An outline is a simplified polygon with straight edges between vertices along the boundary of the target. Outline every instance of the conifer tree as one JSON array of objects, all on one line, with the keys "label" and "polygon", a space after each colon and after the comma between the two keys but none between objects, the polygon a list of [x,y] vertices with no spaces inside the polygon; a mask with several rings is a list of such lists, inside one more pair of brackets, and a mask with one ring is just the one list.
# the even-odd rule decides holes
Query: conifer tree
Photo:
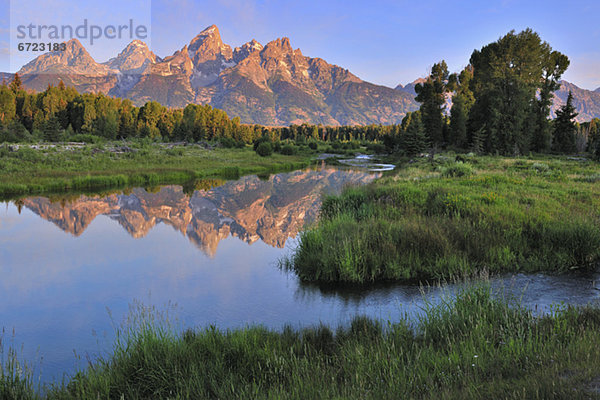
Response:
[{"label": "conifer tree", "polygon": [[431,72],[426,81],[415,86],[415,90],[417,94],[415,100],[421,103],[420,111],[421,111],[421,121],[430,144],[435,147],[443,144],[444,117],[443,116],[445,100],[445,93],[449,91],[447,84],[448,80],[448,68],[446,62],[443,60],[431,67]]},{"label": "conifer tree", "polygon": [[407,156],[413,156],[421,153],[427,148],[428,142],[420,116],[416,113],[411,119],[405,131],[401,137],[401,146]]},{"label": "conifer tree", "polygon": [[575,110],[575,108],[572,103],[573,97],[571,92],[569,90],[569,93],[566,104],[561,107],[556,113],[557,116],[554,122],[552,150],[561,153],[573,153],[576,149],[575,141],[576,125],[573,120],[578,114]]}]

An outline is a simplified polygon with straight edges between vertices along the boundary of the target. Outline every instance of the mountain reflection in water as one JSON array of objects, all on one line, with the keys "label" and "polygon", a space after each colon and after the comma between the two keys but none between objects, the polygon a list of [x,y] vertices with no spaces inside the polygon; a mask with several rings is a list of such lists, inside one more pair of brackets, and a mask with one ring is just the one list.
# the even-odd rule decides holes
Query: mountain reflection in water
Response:
[{"label": "mountain reflection in water", "polygon": [[98,215],[106,215],[117,222],[134,238],[144,238],[151,229],[160,223],[170,225],[185,236],[208,256],[214,256],[221,241],[231,235],[251,244],[259,240],[271,246],[283,248],[287,239],[295,236],[304,225],[314,221],[318,213],[323,194],[339,193],[345,185],[366,184],[381,175],[371,173],[326,168],[318,170],[297,171],[292,173],[273,175],[267,180],[262,180],[255,176],[248,176],[208,190],[197,190],[190,196],[186,194],[181,186],[164,186],[155,193],[142,188],[133,189],[130,194],[114,194],[104,197],[82,196],[72,201],[53,201],[44,197],[22,199],[22,205],[44,219],[52,222],[65,232],[80,236]]}]

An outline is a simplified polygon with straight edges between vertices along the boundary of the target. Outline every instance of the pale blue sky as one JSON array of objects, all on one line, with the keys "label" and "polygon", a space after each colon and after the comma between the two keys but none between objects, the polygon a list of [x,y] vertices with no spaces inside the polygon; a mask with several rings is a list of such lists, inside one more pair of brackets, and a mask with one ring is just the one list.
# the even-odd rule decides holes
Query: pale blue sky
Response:
[{"label": "pale blue sky", "polygon": [[[261,0],[250,1],[234,0],[151,0],[152,51],[163,57],[179,49],[204,28],[212,24],[218,25],[225,43],[238,46],[254,38],[263,43],[284,36],[289,37],[294,48],[300,48],[305,55],[321,58],[344,67],[367,81],[393,87],[399,83],[404,84],[424,75],[433,63],[445,58],[451,70],[456,71],[466,65],[473,50],[497,39],[512,29],[519,31],[529,26],[553,47],[569,56],[571,65],[564,78],[584,88],[594,89],[600,86],[600,24],[596,21],[600,15],[600,2],[592,0],[566,2],[553,0],[539,1],[494,0],[486,1],[340,1],[309,0],[301,1]],[[123,1],[107,0],[82,4],[73,0],[40,1],[40,10],[52,3],[50,10],[68,10],[68,17],[76,24],[87,18],[106,23],[114,19],[117,23],[130,18],[145,20],[150,0]],[[2,6],[0,40],[0,71],[11,70],[8,58],[10,20],[8,10],[9,0],[0,0]],[[118,41],[107,40],[88,49],[96,60],[102,62],[114,55],[124,46]],[[55,23],[61,13],[45,10],[38,13],[48,19],[47,23]]]}]

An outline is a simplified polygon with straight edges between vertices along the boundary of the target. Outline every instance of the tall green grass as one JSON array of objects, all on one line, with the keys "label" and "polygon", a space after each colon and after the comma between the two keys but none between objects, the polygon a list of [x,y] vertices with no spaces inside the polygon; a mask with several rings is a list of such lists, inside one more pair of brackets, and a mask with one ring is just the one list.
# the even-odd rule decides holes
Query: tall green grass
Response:
[{"label": "tall green grass", "polygon": [[[259,327],[222,331],[213,327],[176,334],[164,325],[141,323],[118,339],[112,356],[98,360],[66,382],[47,389],[44,396],[30,395],[52,399],[153,399],[214,398],[233,399],[288,398],[295,399],[320,398],[377,399],[419,398],[569,398],[594,398],[592,383],[598,379],[600,368],[600,309],[591,307],[556,307],[550,315],[537,317],[511,300],[491,291],[488,285],[460,289],[454,298],[449,296],[439,302],[427,304],[416,322],[403,317],[397,322],[384,323],[364,317],[357,317],[347,326],[334,330],[324,325],[300,330],[287,327],[278,332]],[[10,387],[11,383],[3,382],[4,387]]]},{"label": "tall green grass", "polygon": [[[413,165],[407,179],[402,175],[377,181],[366,187],[348,188],[342,195],[324,198],[319,223],[301,234],[298,248],[285,265],[305,281],[361,283],[389,280],[433,280],[472,275],[482,271],[496,272],[509,271],[565,271],[576,268],[594,268],[600,259],[600,187],[591,180],[581,180],[599,167],[595,163],[584,169],[575,162],[555,161],[553,167],[539,168],[538,163],[497,159],[480,159],[476,174],[458,173],[452,167],[436,168],[422,163],[417,171]],[[459,170],[465,169],[463,163],[457,163]],[[470,166],[467,171],[475,171],[476,167]]]},{"label": "tall green grass", "polygon": [[[7,199],[19,196],[62,192],[74,190],[93,190],[134,186],[148,186],[162,184],[182,184],[199,179],[219,178],[228,179],[237,179],[241,176],[251,174],[261,174],[287,171],[308,166],[313,153],[305,153],[294,155],[275,154],[267,158],[260,157],[249,148],[235,149],[218,148],[211,151],[192,146],[180,146],[175,149],[169,149],[156,144],[145,144],[132,153],[118,154],[103,152],[110,144],[102,144],[92,148],[65,150],[57,149],[37,150],[23,148],[13,152],[4,147],[0,147],[0,198]],[[100,149],[100,153],[92,151]]]}]

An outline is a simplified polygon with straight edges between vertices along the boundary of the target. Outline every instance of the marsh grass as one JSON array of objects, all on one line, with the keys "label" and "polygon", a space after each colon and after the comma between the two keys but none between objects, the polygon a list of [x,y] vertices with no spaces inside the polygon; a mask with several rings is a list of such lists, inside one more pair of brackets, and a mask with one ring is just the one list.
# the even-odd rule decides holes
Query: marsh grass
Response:
[{"label": "marsh grass", "polygon": [[[594,268],[600,259],[600,188],[591,177],[598,173],[598,165],[557,159],[538,161],[482,157],[467,163],[432,165],[425,161],[410,166],[408,171],[400,169],[396,176],[381,179],[367,186],[346,189],[340,196],[326,197],[323,201],[319,223],[301,233],[298,248],[284,264],[304,281],[340,283],[365,283],[378,281],[435,280],[474,275],[483,270],[495,273],[506,271],[565,271],[578,268]],[[429,175],[437,170],[440,175]]]},{"label": "marsh grass", "polygon": [[[9,199],[17,196],[54,193],[76,190],[94,190],[132,186],[149,186],[161,184],[184,184],[190,181],[213,178],[236,179],[243,175],[290,171],[308,166],[313,153],[308,152],[292,155],[275,154],[267,158],[260,157],[249,148],[235,149],[220,148],[208,150],[192,146],[181,146],[174,148],[166,148],[157,144],[140,143],[131,145],[137,151],[123,154],[116,154],[104,151],[93,152],[91,148],[74,149],[68,150],[53,148],[42,150],[23,148],[13,152],[4,147],[0,148],[0,198]],[[100,148],[105,149],[108,144],[100,144]]]},{"label": "marsh grass", "polygon": [[7,340],[7,335],[4,328],[0,334],[0,399],[21,399],[25,400],[38,398],[36,394],[40,386],[35,384],[33,369],[24,361],[19,359],[17,349],[14,342],[14,332],[12,340]]},{"label": "marsh grass", "polygon": [[[112,355],[104,359],[99,359],[64,383],[47,388],[42,395],[25,386],[23,398],[76,399],[149,399],[218,398],[235,399],[258,398],[341,398],[364,399],[435,398],[594,398],[589,383],[597,379],[600,366],[600,309],[592,307],[555,307],[550,314],[538,317],[512,300],[492,291],[488,283],[463,288],[437,302],[425,304],[419,319],[410,321],[407,316],[396,322],[381,322],[365,317],[355,317],[349,325],[334,330],[324,325],[298,330],[287,326],[278,332],[259,327],[222,331],[214,327],[175,334],[172,326],[142,318],[118,337]],[[19,382],[2,381],[4,389]]]}]

